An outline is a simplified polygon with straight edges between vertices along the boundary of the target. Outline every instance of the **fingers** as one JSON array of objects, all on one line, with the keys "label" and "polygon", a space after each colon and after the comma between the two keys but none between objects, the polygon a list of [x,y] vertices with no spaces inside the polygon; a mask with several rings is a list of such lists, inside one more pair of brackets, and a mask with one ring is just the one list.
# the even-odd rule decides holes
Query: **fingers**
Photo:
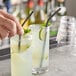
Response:
[{"label": "fingers", "polygon": [[8,35],[8,31],[1,26],[0,27],[0,39],[3,39],[7,37]]},{"label": "fingers", "polygon": [[17,24],[13,21],[9,19],[2,16],[0,16],[0,26],[3,27],[3,28],[8,30],[10,34],[8,35],[12,34],[11,35],[10,37],[15,35],[16,33],[17,35],[16,25]]},{"label": "fingers", "polygon": [[4,15],[5,17],[15,22],[16,23],[17,33],[18,34],[22,35],[24,33],[23,29],[17,19],[18,18],[16,18],[13,16],[7,13],[5,13],[5,12],[0,10],[0,14]]}]

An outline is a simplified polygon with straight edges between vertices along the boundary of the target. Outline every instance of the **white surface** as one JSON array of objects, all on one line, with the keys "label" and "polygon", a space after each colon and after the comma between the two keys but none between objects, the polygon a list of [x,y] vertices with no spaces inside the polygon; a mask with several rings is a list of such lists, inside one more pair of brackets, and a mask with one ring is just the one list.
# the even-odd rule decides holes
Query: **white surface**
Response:
[{"label": "white surface", "polygon": [[[74,50],[70,50],[70,47],[68,46],[63,46],[65,47],[53,48],[55,49],[50,49],[50,71],[49,72],[44,74],[45,75],[37,75],[40,76],[76,76],[76,56],[71,55],[71,52]],[[36,76],[35,74],[34,76]]]},{"label": "white surface", "polygon": [[[32,75],[32,76],[76,76],[76,56],[71,55],[71,53],[73,50],[70,50],[70,47],[67,46],[64,46],[64,47],[59,47],[59,48],[50,49],[50,69],[49,72],[46,73],[41,75]],[[2,75],[0,74],[0,76],[10,76],[7,70],[7,68],[8,66],[6,66],[6,65],[8,65],[8,62],[9,60],[7,60],[2,62],[0,62],[0,65],[1,65],[6,68],[3,68],[3,71],[2,68],[0,67],[0,73],[1,71],[5,72],[5,71],[7,71],[7,73]],[[5,65],[5,66],[4,65]]]}]

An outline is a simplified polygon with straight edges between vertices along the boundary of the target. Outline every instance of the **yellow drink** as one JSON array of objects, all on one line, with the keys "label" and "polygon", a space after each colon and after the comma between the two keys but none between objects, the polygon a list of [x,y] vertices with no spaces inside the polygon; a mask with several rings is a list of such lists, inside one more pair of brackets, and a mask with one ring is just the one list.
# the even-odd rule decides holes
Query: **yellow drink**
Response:
[{"label": "yellow drink", "polygon": [[32,61],[31,52],[31,36],[27,35],[28,36],[22,36],[21,38],[20,51],[18,47],[19,41],[19,37],[17,36],[13,37],[10,42],[11,42],[11,70],[12,76],[32,76],[32,69],[31,71],[32,67],[32,63],[31,65]]},{"label": "yellow drink", "polygon": [[[32,52],[32,73],[35,74],[42,73],[48,70],[49,68],[48,69],[49,63],[49,28],[48,26],[46,32],[47,30],[46,38],[46,42],[44,47],[45,35],[45,27],[43,27],[39,24],[33,25],[35,24],[31,25],[30,26],[32,33],[32,50],[31,48]],[[42,59],[42,53],[43,55],[43,60]],[[43,54],[43,50],[44,50],[44,54]],[[43,49],[43,48],[44,48],[45,49]],[[42,61],[41,62],[41,60],[42,60]]]}]

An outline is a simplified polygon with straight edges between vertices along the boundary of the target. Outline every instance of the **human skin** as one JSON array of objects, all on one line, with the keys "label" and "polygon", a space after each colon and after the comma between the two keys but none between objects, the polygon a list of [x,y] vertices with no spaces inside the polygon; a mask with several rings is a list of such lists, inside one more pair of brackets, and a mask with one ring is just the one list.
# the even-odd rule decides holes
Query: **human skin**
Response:
[{"label": "human skin", "polygon": [[7,37],[11,37],[17,34],[20,35],[24,34],[23,33],[23,29],[19,22],[18,22],[17,18],[13,16],[10,14],[9,14],[6,12],[2,10],[0,10],[0,39],[3,39]]},{"label": "human skin", "polygon": [[56,0],[59,2],[64,2],[64,0]]}]

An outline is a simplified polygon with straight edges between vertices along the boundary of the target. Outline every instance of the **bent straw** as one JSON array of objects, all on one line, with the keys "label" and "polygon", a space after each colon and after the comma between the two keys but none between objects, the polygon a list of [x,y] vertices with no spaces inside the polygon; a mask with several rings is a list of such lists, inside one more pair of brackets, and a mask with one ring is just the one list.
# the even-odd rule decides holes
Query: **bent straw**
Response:
[{"label": "bent straw", "polygon": [[[22,24],[22,28],[26,22],[34,12],[33,10],[24,21]],[[20,51],[21,47],[20,48],[21,44],[21,36],[19,34],[19,38],[18,47],[19,52]]]},{"label": "bent straw", "polygon": [[44,42],[43,45],[41,58],[40,65],[40,69],[42,67],[44,56],[45,49],[46,41],[47,29],[49,20],[62,9],[60,8],[56,10],[48,19],[46,23],[45,34]]}]

